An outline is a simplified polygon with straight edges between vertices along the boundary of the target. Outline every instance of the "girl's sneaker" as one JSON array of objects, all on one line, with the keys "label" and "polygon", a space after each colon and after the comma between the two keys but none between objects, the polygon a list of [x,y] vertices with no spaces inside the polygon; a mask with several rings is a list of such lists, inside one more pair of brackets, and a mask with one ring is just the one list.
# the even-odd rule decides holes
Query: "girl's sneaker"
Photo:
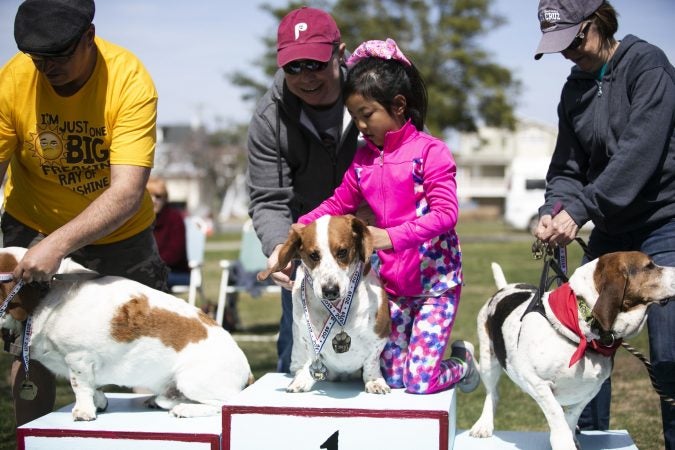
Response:
[{"label": "girl's sneaker", "polygon": [[466,363],[467,365],[467,370],[464,376],[457,384],[460,390],[465,393],[470,393],[477,389],[480,382],[480,376],[474,358],[474,345],[467,341],[457,340],[451,346],[451,358],[456,358]]}]

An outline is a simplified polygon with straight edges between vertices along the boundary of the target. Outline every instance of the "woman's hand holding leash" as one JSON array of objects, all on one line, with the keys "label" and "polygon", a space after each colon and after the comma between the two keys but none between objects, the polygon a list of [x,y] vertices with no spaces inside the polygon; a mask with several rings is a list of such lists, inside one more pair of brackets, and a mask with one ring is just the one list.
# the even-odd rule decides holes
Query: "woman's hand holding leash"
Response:
[{"label": "woman's hand holding leash", "polygon": [[541,217],[534,234],[537,238],[544,242],[562,247],[568,244],[575,239],[579,228],[569,214],[563,209],[561,203],[557,203],[551,215],[545,215]]}]

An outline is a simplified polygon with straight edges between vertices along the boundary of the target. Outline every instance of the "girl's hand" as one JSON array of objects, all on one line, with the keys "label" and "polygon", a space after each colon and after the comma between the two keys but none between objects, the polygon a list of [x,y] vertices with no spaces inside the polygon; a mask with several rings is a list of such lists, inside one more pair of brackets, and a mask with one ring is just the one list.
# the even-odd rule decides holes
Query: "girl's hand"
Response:
[{"label": "girl's hand", "polygon": [[368,229],[371,234],[373,238],[373,244],[375,250],[379,250],[392,248],[392,243],[390,238],[386,230],[372,226],[368,226]]}]

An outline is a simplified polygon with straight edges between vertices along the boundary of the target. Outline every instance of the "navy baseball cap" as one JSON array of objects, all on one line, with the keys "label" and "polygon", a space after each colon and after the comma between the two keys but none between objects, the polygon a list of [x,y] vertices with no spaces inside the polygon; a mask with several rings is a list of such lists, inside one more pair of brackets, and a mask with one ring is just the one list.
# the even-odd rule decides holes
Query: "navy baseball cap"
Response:
[{"label": "navy baseball cap", "polygon": [[604,0],[540,0],[538,10],[538,17],[540,24],[540,28],[543,33],[538,47],[534,56],[536,60],[540,59],[544,53],[555,53],[563,51],[571,44],[578,32],[578,25],[590,16],[603,4]]}]

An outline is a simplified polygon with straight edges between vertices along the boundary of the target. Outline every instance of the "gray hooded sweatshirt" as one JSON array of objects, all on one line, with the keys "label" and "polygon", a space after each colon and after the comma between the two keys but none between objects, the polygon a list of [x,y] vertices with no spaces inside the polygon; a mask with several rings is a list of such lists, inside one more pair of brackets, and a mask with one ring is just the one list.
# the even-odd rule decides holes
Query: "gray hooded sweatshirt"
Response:
[{"label": "gray hooded sweatshirt", "polygon": [[[340,182],[356,151],[358,131],[348,114],[343,114],[339,141],[333,144],[327,144],[323,142],[308,115],[303,109],[300,99],[289,91],[284,82],[284,72],[278,69],[272,86],[258,102],[248,130],[248,156],[247,185],[250,197],[249,212],[255,229],[262,243],[264,253],[269,257],[275,246],[286,240],[290,226],[300,216],[310,211],[331,195]],[[343,67],[342,80],[347,69]]]},{"label": "gray hooded sweatshirt", "polygon": [[661,49],[629,34],[620,43],[615,53],[606,65],[604,74],[599,81],[596,75],[583,72],[575,66],[564,85],[558,110],[559,130],[556,146],[547,176],[546,201],[539,214],[550,214],[555,204],[560,202],[577,225],[581,226],[590,220],[600,230],[612,235],[659,226],[675,218],[675,70]]}]

